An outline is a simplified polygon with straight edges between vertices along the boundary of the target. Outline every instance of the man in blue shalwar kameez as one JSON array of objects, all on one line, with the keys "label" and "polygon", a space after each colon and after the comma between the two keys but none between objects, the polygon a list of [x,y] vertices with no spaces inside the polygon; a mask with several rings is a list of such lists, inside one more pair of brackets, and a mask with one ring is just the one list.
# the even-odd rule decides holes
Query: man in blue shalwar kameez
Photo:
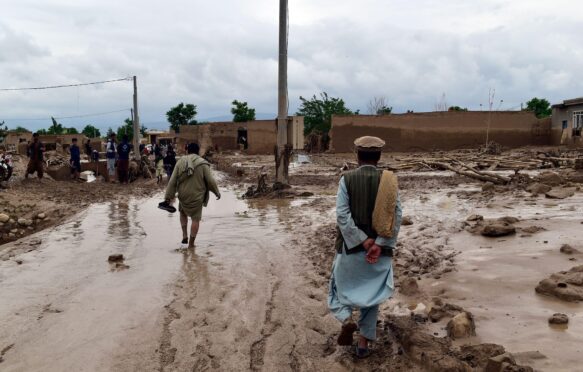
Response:
[{"label": "man in blue shalwar kameez", "polygon": [[[392,223],[392,233],[390,237],[379,236],[373,228],[373,212],[383,172],[377,168],[385,141],[378,138],[369,136],[360,138],[355,141],[359,165],[358,169],[345,173],[339,183],[337,198],[337,234],[336,247],[337,253],[333,265],[329,292],[328,305],[334,316],[343,323],[338,340],[339,345],[352,345],[354,333],[358,327],[360,336],[356,348],[357,357],[366,357],[369,353],[369,341],[376,341],[376,326],[379,309],[379,305],[392,296],[394,290],[392,260],[393,250],[395,248],[402,215],[401,207],[396,186],[394,190],[394,211],[390,208]],[[356,325],[352,319],[352,311],[359,308],[361,314]]]}]

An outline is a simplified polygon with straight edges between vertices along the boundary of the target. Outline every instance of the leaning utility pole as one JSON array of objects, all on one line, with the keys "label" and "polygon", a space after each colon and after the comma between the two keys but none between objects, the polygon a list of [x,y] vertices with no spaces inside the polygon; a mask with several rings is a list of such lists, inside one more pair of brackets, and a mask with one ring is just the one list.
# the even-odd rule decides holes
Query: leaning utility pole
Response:
[{"label": "leaning utility pole", "polygon": [[134,135],[133,137],[134,157],[139,160],[140,156],[139,150],[140,140],[140,130],[138,110],[137,86],[137,81],[136,76],[133,76],[133,85],[134,89],[133,102],[133,113],[132,117],[133,125],[133,131]]},{"label": "leaning utility pole", "polygon": [[288,184],[288,173],[290,153],[288,143],[288,101],[287,78],[287,65],[288,35],[288,0],[280,0],[279,33],[279,51],[278,96],[277,138],[277,145],[275,151],[276,173],[276,182]]}]

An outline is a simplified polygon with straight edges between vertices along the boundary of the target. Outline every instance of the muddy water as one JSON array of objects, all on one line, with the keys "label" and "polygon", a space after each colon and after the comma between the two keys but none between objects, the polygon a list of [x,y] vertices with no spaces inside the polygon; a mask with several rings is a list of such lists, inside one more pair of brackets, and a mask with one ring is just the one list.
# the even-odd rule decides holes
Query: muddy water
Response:
[{"label": "muddy water", "polygon": [[[178,217],[156,209],[157,199],[143,200],[136,199],[93,206],[73,221],[35,237],[43,240],[39,249],[19,256],[24,262],[19,266],[14,261],[0,262],[0,350],[4,349],[1,371],[55,371],[200,370],[207,368],[226,370],[291,370],[318,368],[330,351],[321,349],[337,324],[328,316],[321,288],[326,279],[306,269],[306,264],[298,250],[287,245],[291,221],[289,217],[294,205],[284,201],[266,204],[239,201],[234,193],[227,191],[219,202],[213,200],[205,211],[195,251],[178,251],[180,235]],[[106,259],[112,253],[123,253],[129,269],[113,272]]]},{"label": "muddy water", "polygon": [[[535,198],[525,195],[515,196],[497,196],[482,203],[471,202],[443,192],[426,201],[412,200],[409,207],[429,219],[439,217],[458,224],[471,214],[480,214],[487,218],[514,216],[521,219],[517,227],[541,226],[547,230],[531,235],[519,233],[515,236],[492,239],[461,232],[450,236],[449,244],[462,253],[456,259],[456,272],[444,276],[439,280],[425,280],[424,285],[428,291],[471,311],[476,317],[478,338],[474,342],[490,342],[504,345],[510,352],[521,353],[519,360],[543,371],[571,371],[580,370],[580,362],[583,355],[583,305],[568,303],[536,294],[534,290],[539,281],[555,272],[569,269],[582,263],[583,255],[567,256],[559,252],[560,245],[567,243],[580,249],[583,236],[580,221],[583,214],[583,198],[581,194],[565,200],[552,201],[543,197]],[[565,330],[549,326],[547,320],[555,312],[566,313],[570,318],[570,324]],[[470,187],[461,187],[467,191]],[[569,261],[574,257],[577,261]]]}]

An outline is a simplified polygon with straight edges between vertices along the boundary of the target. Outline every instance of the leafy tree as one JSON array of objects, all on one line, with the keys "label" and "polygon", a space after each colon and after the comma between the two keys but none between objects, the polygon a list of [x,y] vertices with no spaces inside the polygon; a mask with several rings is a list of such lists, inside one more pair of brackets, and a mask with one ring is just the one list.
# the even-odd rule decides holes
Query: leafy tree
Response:
[{"label": "leafy tree", "polygon": [[172,108],[166,113],[167,119],[170,124],[171,129],[178,133],[181,125],[195,125],[198,123],[195,119],[197,112],[197,106],[192,104],[187,104],[181,103],[176,106]]},{"label": "leafy tree", "polygon": [[48,129],[46,132],[47,134],[54,135],[59,135],[64,133],[65,129],[62,124],[59,123],[52,117],[51,116],[52,124]]},{"label": "leafy tree", "polygon": [[40,135],[45,135],[49,134],[47,130],[48,129],[39,129],[41,130],[37,130],[36,134],[37,133]]},{"label": "leafy tree", "polygon": [[82,133],[83,134],[87,137],[90,138],[94,138],[101,137],[101,133],[99,129],[94,126],[90,124],[88,124],[83,128]]},{"label": "leafy tree", "polygon": [[[130,142],[133,140],[133,133],[134,135],[133,126],[133,120],[132,120],[128,118],[124,120],[124,124],[118,128],[116,135],[117,135],[118,140],[122,140],[123,136],[127,134]],[[140,129],[140,133],[143,137],[144,136],[147,129],[146,127],[142,125]]]},{"label": "leafy tree", "polygon": [[12,130],[12,132],[19,133],[30,133],[30,130],[27,129],[21,126],[17,126],[16,128]]},{"label": "leafy tree", "polygon": [[319,99],[315,94],[310,100],[300,97],[301,105],[296,115],[304,116],[305,128],[305,134],[311,134],[312,132],[327,133],[331,128],[331,119],[332,115],[350,115],[354,114],[350,109],[346,108],[345,103],[341,98],[337,98],[329,97],[327,92],[321,93]]},{"label": "leafy tree", "polygon": [[66,133],[67,134],[79,134],[79,132],[75,127],[72,127],[68,128],[64,128],[64,130]]},{"label": "leafy tree", "polygon": [[234,115],[233,120],[235,122],[243,122],[252,121],[256,119],[255,113],[255,109],[248,107],[248,102],[239,102],[237,99],[232,102],[233,107],[231,109],[231,113]]},{"label": "leafy tree", "polygon": [[545,99],[541,99],[534,97],[526,103],[525,111],[529,111],[534,112],[537,118],[543,118],[551,116],[552,112],[551,105],[549,101]]},{"label": "leafy tree", "polygon": [[469,110],[467,108],[463,108],[459,106],[450,106],[448,109],[448,111],[465,112]]},{"label": "leafy tree", "polygon": [[108,138],[112,137],[110,136],[115,133],[111,127],[109,127],[106,134],[106,137]]}]

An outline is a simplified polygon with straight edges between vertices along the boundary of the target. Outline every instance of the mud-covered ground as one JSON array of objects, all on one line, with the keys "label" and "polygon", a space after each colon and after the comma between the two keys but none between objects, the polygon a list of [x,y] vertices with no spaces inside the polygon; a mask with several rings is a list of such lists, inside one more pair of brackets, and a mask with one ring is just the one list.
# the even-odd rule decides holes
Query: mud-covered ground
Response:
[{"label": "mud-covered ground", "polygon": [[[162,191],[149,181],[127,186],[16,179],[2,194],[12,209],[24,196],[35,199],[36,206],[10,217],[36,220],[23,238],[0,247],[0,371],[114,370],[202,371],[206,370],[301,371],[325,370],[342,371],[482,371],[489,362],[492,371],[573,371],[579,368],[583,339],[582,310],[577,300],[583,300],[583,269],[566,272],[583,260],[581,175],[570,167],[525,171],[508,186],[497,186],[438,170],[405,169],[398,172],[406,224],[402,225],[394,261],[397,291],[382,308],[373,355],[365,360],[355,360],[351,348],[338,347],[335,342],[340,326],[327,311],[326,301],[335,234],[335,191],[343,168],[354,167],[353,155],[311,155],[308,162],[294,162],[290,169],[291,190],[280,190],[257,199],[240,199],[263,173],[271,180],[274,170],[272,157],[231,154],[214,155],[224,198],[211,201],[204,215],[195,251],[181,249],[178,217],[156,209]],[[106,262],[109,254],[124,254],[124,265],[117,266]],[[383,164],[394,164],[412,155],[384,155]],[[565,314],[569,324],[548,324],[554,313]],[[521,156],[538,150],[518,150]],[[422,159],[436,154],[415,154]],[[501,157],[515,157],[517,151]]]}]

